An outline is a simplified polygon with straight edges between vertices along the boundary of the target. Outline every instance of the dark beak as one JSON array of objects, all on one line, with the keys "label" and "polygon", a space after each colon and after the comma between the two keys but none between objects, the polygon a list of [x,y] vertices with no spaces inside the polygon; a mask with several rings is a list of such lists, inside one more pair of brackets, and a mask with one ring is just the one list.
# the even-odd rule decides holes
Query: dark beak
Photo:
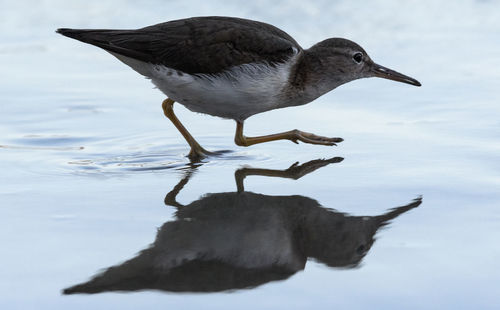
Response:
[{"label": "dark beak", "polygon": [[390,69],[382,66],[375,63],[373,63],[372,66],[371,70],[376,77],[378,77],[392,80],[409,84],[416,86],[421,86],[420,82],[410,77]]}]

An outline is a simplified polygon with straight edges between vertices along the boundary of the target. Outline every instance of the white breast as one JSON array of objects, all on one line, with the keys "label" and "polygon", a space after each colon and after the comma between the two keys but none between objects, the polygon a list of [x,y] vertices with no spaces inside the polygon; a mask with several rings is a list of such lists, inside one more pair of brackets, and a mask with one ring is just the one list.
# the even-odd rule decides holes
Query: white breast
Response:
[{"label": "white breast", "polygon": [[219,74],[189,74],[161,65],[156,65],[138,61],[121,55],[112,54],[138,72],[150,78],[157,87],[170,98],[182,104],[192,111],[230,119],[243,120],[252,115],[280,107],[283,103],[282,92],[289,79],[290,70],[297,59],[297,54],[286,62],[272,66],[263,63],[257,64],[247,64],[236,66]]}]

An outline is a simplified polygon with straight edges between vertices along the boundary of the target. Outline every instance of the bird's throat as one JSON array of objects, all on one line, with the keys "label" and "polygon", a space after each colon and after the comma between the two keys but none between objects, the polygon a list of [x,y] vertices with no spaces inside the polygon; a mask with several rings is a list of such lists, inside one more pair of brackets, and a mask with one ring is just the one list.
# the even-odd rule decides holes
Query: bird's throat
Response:
[{"label": "bird's throat", "polygon": [[288,98],[294,102],[292,105],[299,105],[308,103],[349,81],[343,81],[340,77],[336,78],[332,76],[320,58],[312,51],[306,50],[303,53],[291,69],[288,88],[286,92]]}]

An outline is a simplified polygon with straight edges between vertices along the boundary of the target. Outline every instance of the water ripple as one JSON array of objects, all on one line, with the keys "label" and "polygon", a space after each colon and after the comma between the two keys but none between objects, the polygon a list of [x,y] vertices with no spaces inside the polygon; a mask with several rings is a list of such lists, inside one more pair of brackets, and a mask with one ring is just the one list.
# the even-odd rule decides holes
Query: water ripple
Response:
[{"label": "water ripple", "polygon": [[244,163],[270,160],[266,156],[239,151],[228,150],[222,151],[218,154],[204,159],[198,163],[193,163],[186,157],[187,153],[187,147],[180,146],[160,151],[152,149],[143,150],[129,153],[87,155],[89,157],[70,160],[66,162],[68,168],[78,173],[109,174],[124,174],[138,172],[149,172],[173,169],[183,169],[196,164],[221,165],[234,164],[235,160]]}]

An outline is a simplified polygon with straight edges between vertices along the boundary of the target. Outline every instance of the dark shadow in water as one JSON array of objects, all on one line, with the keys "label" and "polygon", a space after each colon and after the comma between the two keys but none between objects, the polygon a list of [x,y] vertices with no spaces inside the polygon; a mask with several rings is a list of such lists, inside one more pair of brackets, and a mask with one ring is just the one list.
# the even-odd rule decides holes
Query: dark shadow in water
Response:
[{"label": "dark shadow in water", "polygon": [[379,229],[401,214],[421,205],[421,197],[411,203],[378,216],[352,216],[322,207],[316,200],[298,195],[286,196],[271,196],[244,191],[243,180],[248,175],[261,175],[297,179],[328,164],[339,162],[343,158],[333,158],[328,160],[314,160],[302,165],[295,164],[285,170],[258,169],[246,168],[237,170],[235,174],[238,192],[208,194],[187,205],[179,204],[175,198],[189,180],[196,168],[188,169],[184,178],[166,195],[165,204],[177,207],[176,219],[166,223],[159,229],[155,242],[135,257],[119,265],[110,267],[87,282],[65,289],[63,294],[86,293],[96,293],[112,291],[135,291],[149,289],[173,292],[214,292],[255,287],[273,281],[286,279],[304,268],[308,259],[313,259],[330,267],[351,268],[358,266],[375,241],[374,236]]}]

